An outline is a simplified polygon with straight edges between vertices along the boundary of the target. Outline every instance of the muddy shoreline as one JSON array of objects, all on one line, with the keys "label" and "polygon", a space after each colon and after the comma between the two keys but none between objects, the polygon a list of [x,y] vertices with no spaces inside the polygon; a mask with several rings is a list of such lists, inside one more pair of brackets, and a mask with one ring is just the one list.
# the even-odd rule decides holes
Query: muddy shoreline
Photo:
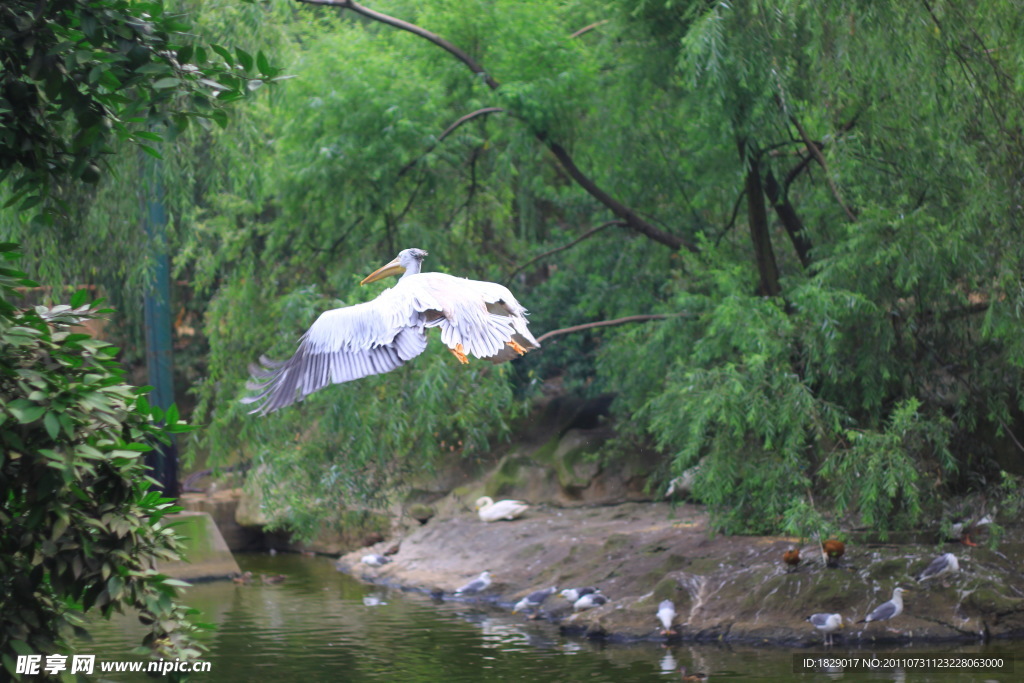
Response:
[{"label": "muddy shoreline", "polygon": [[[551,505],[533,506],[522,519],[506,522],[482,523],[467,506],[456,506],[388,541],[340,556],[337,568],[367,582],[508,610],[527,593],[546,587],[598,586],[610,601],[604,606],[577,613],[557,594],[543,604],[541,617],[557,624],[565,634],[620,642],[649,641],[726,642],[793,647],[820,645],[823,637],[804,618],[815,612],[840,612],[848,625],[836,635],[836,644],[978,641],[1024,637],[1024,577],[1019,570],[1024,547],[1016,530],[1008,529],[996,551],[952,542],[923,544],[861,543],[852,534],[838,569],[826,568],[814,544],[783,537],[713,537],[708,533],[707,515],[700,505],[633,502],[613,505],[564,508]],[[920,584],[913,579],[935,555],[953,551],[962,570],[945,583],[939,580]],[[904,613],[889,622],[853,624],[887,599],[896,585],[906,588]],[[476,597],[453,596],[453,591],[487,569],[494,579],[488,590]],[[655,615],[659,601],[672,599],[677,613],[673,635],[663,636]],[[359,562],[364,554],[392,549],[399,545],[388,564],[375,569]],[[793,544],[801,546],[803,561],[794,571],[782,562],[782,554]]]}]

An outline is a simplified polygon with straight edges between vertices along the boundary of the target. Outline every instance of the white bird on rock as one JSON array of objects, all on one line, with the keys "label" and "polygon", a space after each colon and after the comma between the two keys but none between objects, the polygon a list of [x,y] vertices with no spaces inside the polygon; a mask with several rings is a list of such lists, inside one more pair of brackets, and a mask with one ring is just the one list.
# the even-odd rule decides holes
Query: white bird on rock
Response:
[{"label": "white bird on rock", "polygon": [[676,616],[676,611],[672,600],[663,600],[659,605],[657,613],[657,617],[663,626],[662,635],[668,635],[673,634],[672,623]]},{"label": "white bird on rock", "polygon": [[260,358],[261,365],[249,368],[254,380],[247,386],[255,393],[242,401],[257,404],[252,413],[267,414],[289,405],[324,387],[394,370],[424,351],[427,344],[426,330],[433,327],[440,328],[441,340],[462,363],[468,363],[468,355],[498,363],[509,360],[540,346],[527,327],[526,311],[507,288],[497,283],[471,280],[434,272],[421,274],[422,263],[428,252],[414,248],[401,251],[395,259],[366,277],[362,284],[403,273],[397,284],[371,301],[324,312],[301,337],[295,355],[283,362]]},{"label": "white bird on rock", "polygon": [[473,594],[482,592],[488,588],[492,582],[490,571],[483,571],[477,578],[462,586],[455,591],[455,595]]},{"label": "white bird on rock", "polygon": [[890,620],[900,615],[903,611],[903,603],[902,594],[907,591],[900,587],[894,588],[891,600],[882,604],[877,607],[863,619],[856,623],[869,623],[873,621],[883,621]]},{"label": "white bird on rock", "polygon": [[486,495],[476,500],[475,507],[481,520],[485,522],[491,522],[501,520],[514,520],[523,514],[530,506],[524,502],[516,500],[503,500],[496,502]]},{"label": "white bird on rock", "polygon": [[603,605],[607,603],[607,597],[602,594],[598,591],[584,595],[575,601],[573,607],[574,611],[582,611]]},{"label": "white bird on rock", "polygon": [[805,619],[824,634],[824,645],[833,645],[833,634],[837,631],[843,628],[843,622],[841,614],[837,613],[815,613]]},{"label": "white bird on rock", "polygon": [[595,587],[580,587],[576,588],[564,589],[559,594],[568,601],[574,603],[583,596],[591,593],[598,592],[599,589]]},{"label": "white bird on rock", "polygon": [[948,574],[959,572],[959,564],[956,556],[952,553],[945,553],[933,559],[917,578],[918,582],[929,580]]},{"label": "white bird on rock", "polygon": [[524,597],[513,607],[513,613],[529,611],[533,611],[532,619],[540,615],[538,609],[546,599],[557,591],[556,587],[549,588],[535,591]]},{"label": "white bird on rock", "polygon": [[391,559],[384,555],[380,554],[366,554],[361,559],[361,563],[374,567],[381,567],[392,561]]}]

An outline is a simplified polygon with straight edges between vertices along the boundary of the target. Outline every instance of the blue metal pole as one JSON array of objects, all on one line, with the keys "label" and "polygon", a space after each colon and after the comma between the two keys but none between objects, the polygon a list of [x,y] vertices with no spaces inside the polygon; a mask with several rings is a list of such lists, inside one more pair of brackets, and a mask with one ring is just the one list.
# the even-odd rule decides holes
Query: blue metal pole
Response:
[{"label": "blue metal pole", "polygon": [[[144,296],[144,320],[148,377],[153,389],[150,395],[150,403],[165,410],[174,404],[172,327],[170,269],[166,232],[167,222],[164,200],[164,189],[160,176],[161,162],[147,157],[145,161],[148,180],[146,190],[144,223],[153,267],[150,282]],[[179,493],[177,478],[177,449],[173,437],[170,445],[159,444],[155,450],[147,454],[147,463],[150,467],[152,476],[159,481],[164,494],[170,497],[177,497]]]}]

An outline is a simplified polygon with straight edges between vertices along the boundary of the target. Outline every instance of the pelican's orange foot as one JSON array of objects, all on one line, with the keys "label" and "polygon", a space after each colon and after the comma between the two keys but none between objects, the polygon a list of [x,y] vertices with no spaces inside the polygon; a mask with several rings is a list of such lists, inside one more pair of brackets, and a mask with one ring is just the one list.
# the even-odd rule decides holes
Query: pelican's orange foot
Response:
[{"label": "pelican's orange foot", "polygon": [[528,351],[524,347],[512,339],[511,341],[506,342],[508,346],[512,347],[513,350],[521,356],[525,354]]},{"label": "pelican's orange foot", "polygon": [[468,364],[468,359],[464,351],[464,346],[460,343],[453,349],[449,349],[456,358],[463,364]]}]

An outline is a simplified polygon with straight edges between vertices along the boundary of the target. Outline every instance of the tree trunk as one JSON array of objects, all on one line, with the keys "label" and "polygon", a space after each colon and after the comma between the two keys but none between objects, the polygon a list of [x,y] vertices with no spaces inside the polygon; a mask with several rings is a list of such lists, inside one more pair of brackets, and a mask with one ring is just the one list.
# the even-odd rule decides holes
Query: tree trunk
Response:
[{"label": "tree trunk", "polygon": [[738,145],[741,158],[746,162],[747,169],[745,187],[748,212],[748,221],[755,258],[759,274],[759,284],[758,293],[764,296],[778,296],[781,292],[778,270],[770,238],[764,192],[760,175],[759,158],[754,154],[750,154],[745,140],[739,140]]}]

